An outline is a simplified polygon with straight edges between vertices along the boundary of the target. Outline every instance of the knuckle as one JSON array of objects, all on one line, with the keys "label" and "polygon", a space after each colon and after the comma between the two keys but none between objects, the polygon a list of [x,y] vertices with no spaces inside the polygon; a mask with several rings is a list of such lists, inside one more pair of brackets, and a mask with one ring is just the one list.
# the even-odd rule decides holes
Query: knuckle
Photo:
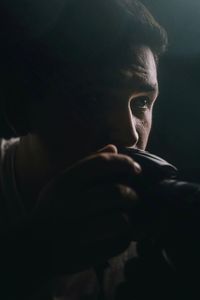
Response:
[{"label": "knuckle", "polygon": [[107,162],[111,161],[111,155],[108,153],[101,153],[99,154],[98,154],[97,158],[99,161],[100,162]]},{"label": "knuckle", "polygon": [[136,198],[138,197],[136,193],[131,187],[121,184],[118,184],[114,186],[114,190],[116,194],[122,198]]},{"label": "knuckle", "polygon": [[120,154],[117,156],[121,159],[120,160],[125,162],[129,164],[131,164],[135,161],[129,156],[124,154]]},{"label": "knuckle", "polygon": [[127,165],[132,166],[132,167],[135,171],[136,172],[140,172],[141,168],[138,162],[137,162],[133,159],[131,157],[127,156],[124,155],[122,158],[124,161],[125,163],[126,161]]},{"label": "knuckle", "polygon": [[134,160],[130,157],[126,155],[123,155],[122,158],[124,161],[130,164],[133,164],[134,162]]},{"label": "knuckle", "polygon": [[100,153],[99,155],[98,153],[97,159],[101,162],[109,163],[113,163],[117,164],[122,165],[122,164],[128,167],[132,167],[133,168],[135,164],[137,164],[133,159],[125,155],[121,155],[108,153]]}]

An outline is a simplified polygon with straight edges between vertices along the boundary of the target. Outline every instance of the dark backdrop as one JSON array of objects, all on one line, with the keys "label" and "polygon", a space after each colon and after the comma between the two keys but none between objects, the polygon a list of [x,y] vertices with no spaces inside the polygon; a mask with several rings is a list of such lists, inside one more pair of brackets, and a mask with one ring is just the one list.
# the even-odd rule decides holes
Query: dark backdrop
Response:
[{"label": "dark backdrop", "polygon": [[160,95],[157,103],[155,109],[152,134],[148,149],[158,154],[177,165],[185,178],[200,181],[200,84],[200,0],[141,0],[149,9],[158,20],[167,30],[169,37],[169,48],[167,54],[161,61],[159,71]]}]

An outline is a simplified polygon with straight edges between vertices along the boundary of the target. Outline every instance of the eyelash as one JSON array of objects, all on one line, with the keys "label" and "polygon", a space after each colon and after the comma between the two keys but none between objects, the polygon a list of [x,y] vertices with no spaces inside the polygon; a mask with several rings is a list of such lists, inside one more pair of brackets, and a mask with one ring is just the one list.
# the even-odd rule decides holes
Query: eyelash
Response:
[{"label": "eyelash", "polygon": [[[150,108],[151,102],[150,98],[147,96],[142,96],[140,97],[139,97],[131,99],[131,101],[130,105],[133,112],[136,111],[144,112],[148,109]],[[143,105],[141,105],[140,101],[141,103],[143,100]]]}]

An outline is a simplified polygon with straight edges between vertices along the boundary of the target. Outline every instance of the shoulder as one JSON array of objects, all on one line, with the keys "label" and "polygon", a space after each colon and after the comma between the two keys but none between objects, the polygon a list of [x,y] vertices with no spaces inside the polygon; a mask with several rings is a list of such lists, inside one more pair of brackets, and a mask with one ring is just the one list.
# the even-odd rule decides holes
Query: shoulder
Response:
[{"label": "shoulder", "polygon": [[23,207],[20,199],[17,192],[16,186],[15,173],[15,169],[14,165],[16,149],[18,142],[19,144],[19,139],[13,138],[8,140],[0,139],[0,219],[0,223],[3,219],[5,224],[14,222],[20,218],[23,213]]},{"label": "shoulder", "polygon": [[13,138],[9,139],[0,139],[0,160],[2,161],[4,159],[5,155],[7,152],[7,151],[12,149],[15,148],[16,144],[18,144],[20,140],[20,138]]}]

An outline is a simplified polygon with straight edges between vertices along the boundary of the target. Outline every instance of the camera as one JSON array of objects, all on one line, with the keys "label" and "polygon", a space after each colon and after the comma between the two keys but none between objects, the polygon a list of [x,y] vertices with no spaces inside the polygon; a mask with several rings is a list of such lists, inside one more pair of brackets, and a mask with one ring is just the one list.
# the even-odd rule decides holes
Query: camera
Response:
[{"label": "camera", "polygon": [[186,210],[188,213],[195,206],[200,208],[200,184],[184,181],[179,178],[179,174],[177,168],[163,159],[157,156],[146,151],[132,148],[123,148],[125,149],[120,149],[120,153],[124,154],[130,157],[141,165],[142,170],[141,174],[132,180],[134,188],[141,197],[146,203],[148,205],[155,207],[162,207],[166,206],[171,209]]},{"label": "camera", "polygon": [[[145,205],[147,218],[155,219],[155,224],[158,228],[159,236],[151,236],[146,244],[151,244],[153,240],[153,252],[157,252],[164,253],[164,259],[171,263],[174,269],[177,269],[184,274],[192,272],[200,268],[200,239],[199,235],[200,221],[200,184],[179,180],[179,174],[176,168],[163,159],[148,152],[135,149],[121,149],[121,153],[127,155],[140,164],[142,169],[141,175],[137,176],[132,179],[134,188]],[[140,253],[146,253],[145,247],[140,242]],[[163,219],[157,223],[156,218]]]}]

